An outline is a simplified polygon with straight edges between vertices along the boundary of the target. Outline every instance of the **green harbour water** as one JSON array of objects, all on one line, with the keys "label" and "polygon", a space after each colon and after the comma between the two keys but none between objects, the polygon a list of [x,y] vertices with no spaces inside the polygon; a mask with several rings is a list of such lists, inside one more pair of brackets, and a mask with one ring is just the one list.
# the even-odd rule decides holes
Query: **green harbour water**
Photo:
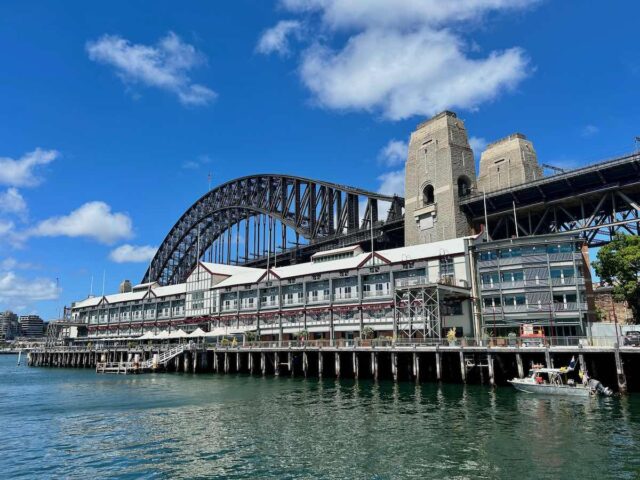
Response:
[{"label": "green harbour water", "polygon": [[97,375],[93,370],[17,367],[15,355],[0,355],[0,478],[167,478],[344,478],[381,479],[392,478],[519,479],[523,478],[640,479],[640,396],[599,399],[570,399],[529,396],[503,386],[494,390],[482,386],[442,385],[340,380],[327,380],[208,374],[151,374],[135,376]]}]

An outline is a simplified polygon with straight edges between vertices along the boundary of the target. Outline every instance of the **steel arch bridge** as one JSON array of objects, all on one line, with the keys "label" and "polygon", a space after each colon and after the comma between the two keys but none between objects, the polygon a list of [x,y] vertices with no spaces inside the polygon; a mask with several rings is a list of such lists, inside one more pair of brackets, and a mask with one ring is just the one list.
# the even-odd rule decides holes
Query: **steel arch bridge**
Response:
[{"label": "steel arch bridge", "polygon": [[404,199],[397,196],[388,196],[352,187],[295,176],[275,174],[260,174],[239,178],[225,183],[211,190],[199,199],[182,215],[161,244],[144,277],[143,282],[156,281],[164,285],[184,282],[200,259],[220,263],[251,266],[264,266],[269,262],[282,264],[305,260],[315,251],[371,241],[372,232],[377,248],[403,245],[403,213]]}]

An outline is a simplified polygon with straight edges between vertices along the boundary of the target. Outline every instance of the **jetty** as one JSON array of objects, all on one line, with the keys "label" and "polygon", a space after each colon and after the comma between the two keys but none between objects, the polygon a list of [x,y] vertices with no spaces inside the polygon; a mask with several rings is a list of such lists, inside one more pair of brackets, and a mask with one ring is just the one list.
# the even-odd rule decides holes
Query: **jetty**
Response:
[{"label": "jetty", "polygon": [[31,350],[28,354],[29,366],[55,367],[95,368],[97,373],[118,373],[122,374],[166,372],[238,374],[315,377],[320,378],[386,379],[394,381],[471,383],[491,385],[506,384],[509,379],[516,377],[523,378],[531,363],[542,363],[550,367],[566,365],[575,356],[582,368],[622,393],[640,389],[640,378],[635,373],[640,362],[640,348],[621,345],[611,339],[554,339],[546,339],[545,344],[530,346],[515,338],[510,342],[480,341],[449,342],[435,339],[371,340],[340,340],[249,342],[242,344],[215,344],[199,343],[139,345],[109,345],[52,347]]}]

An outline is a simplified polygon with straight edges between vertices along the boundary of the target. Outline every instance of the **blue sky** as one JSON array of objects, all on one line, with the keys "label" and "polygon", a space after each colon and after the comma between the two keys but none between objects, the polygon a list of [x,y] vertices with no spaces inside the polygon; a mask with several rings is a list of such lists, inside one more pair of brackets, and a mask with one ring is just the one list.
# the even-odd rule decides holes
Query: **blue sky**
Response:
[{"label": "blue sky", "polygon": [[114,292],[121,279],[141,280],[148,258],[183,211],[207,190],[207,173],[212,172],[214,184],[243,175],[262,172],[284,172],[389,192],[401,193],[403,143],[418,122],[444,108],[453,109],[463,118],[475,147],[519,130],[533,141],[541,162],[574,167],[632,151],[639,124],[640,51],[636,23],[640,10],[638,2],[607,2],[512,0],[463,0],[445,3],[432,0],[306,0],[209,2],[197,1],[179,5],[169,1],[58,2],[3,1],[0,6],[0,308],[55,317],[62,306],[87,295],[93,274],[95,294],[102,290],[102,274],[106,271],[106,292]]}]

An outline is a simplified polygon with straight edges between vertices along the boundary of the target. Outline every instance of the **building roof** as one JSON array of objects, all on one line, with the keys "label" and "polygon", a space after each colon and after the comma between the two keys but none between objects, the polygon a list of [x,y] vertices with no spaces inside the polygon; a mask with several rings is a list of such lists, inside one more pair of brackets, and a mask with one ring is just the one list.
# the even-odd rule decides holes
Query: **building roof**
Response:
[{"label": "building roof", "polygon": [[215,285],[215,288],[222,288],[234,286],[247,284],[256,283],[266,274],[267,270],[265,269],[252,268],[251,271],[239,273],[228,278]]},{"label": "building roof", "polygon": [[312,260],[328,256],[336,255],[344,253],[360,251],[358,253],[362,253],[362,248],[358,245],[351,246],[343,247],[335,249],[317,252],[311,256]]},{"label": "building roof", "polygon": [[162,297],[174,295],[178,295],[186,292],[186,283],[177,284],[153,288],[152,291],[153,295],[157,297]]},{"label": "building roof", "polygon": [[105,301],[110,304],[128,301],[140,300],[146,296],[147,292],[146,290],[140,290],[136,291],[122,293],[112,294],[104,297]]},{"label": "building roof", "polygon": [[93,296],[77,302],[75,302],[74,308],[80,308],[87,307],[96,306],[102,301],[103,297],[104,296]]},{"label": "building roof", "polygon": [[214,263],[204,262],[200,262],[200,266],[201,265],[211,273],[219,275],[230,276],[254,271],[261,270],[261,269],[250,267],[235,265],[231,265]]}]

